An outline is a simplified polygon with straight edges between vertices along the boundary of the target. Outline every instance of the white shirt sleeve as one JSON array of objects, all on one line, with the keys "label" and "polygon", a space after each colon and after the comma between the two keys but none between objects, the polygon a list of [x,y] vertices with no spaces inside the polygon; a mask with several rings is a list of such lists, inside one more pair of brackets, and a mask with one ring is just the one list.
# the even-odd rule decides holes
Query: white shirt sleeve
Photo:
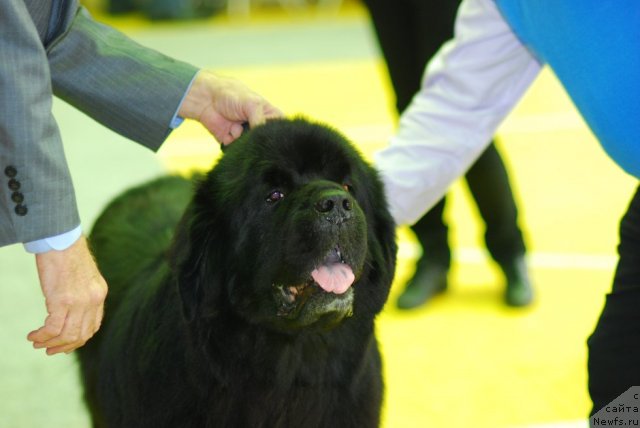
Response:
[{"label": "white shirt sleeve", "polygon": [[541,65],[516,37],[503,19],[493,0],[464,0],[458,12],[454,39],[446,43],[427,66],[420,91],[414,97],[411,104],[401,116],[397,133],[391,138],[390,145],[375,155],[375,164],[381,175],[392,214],[397,224],[412,224],[442,198],[450,185],[468,169],[486,148],[500,123],[512,109],[539,72]]}]

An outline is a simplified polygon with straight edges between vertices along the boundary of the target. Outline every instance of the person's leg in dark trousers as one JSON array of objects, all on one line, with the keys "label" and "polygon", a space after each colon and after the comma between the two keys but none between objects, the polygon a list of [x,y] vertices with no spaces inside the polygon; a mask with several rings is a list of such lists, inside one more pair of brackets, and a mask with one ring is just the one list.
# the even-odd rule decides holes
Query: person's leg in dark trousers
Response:
[{"label": "person's leg in dark trousers", "polygon": [[437,294],[444,292],[447,288],[447,276],[451,263],[451,252],[448,240],[448,226],[444,221],[443,214],[446,198],[443,198],[427,213],[416,222],[411,228],[422,248],[422,255],[416,265],[415,273],[408,281],[403,291],[398,298],[396,305],[402,309],[410,309],[421,305]]},{"label": "person's leg in dark trousers", "polygon": [[436,1],[412,0],[363,0],[368,8],[379,45],[386,63],[396,99],[396,108],[399,114],[406,109],[414,95],[419,90],[424,69],[427,63],[439,49],[443,43],[453,37],[453,28],[459,0],[442,0]]},{"label": "person's leg in dark trousers", "polygon": [[[453,28],[459,0],[446,0],[435,2],[426,2],[422,0],[364,0],[369,10],[383,55],[385,59],[396,97],[396,108],[400,114],[409,104],[413,96],[419,89],[426,64],[444,42],[453,37]],[[508,258],[509,247],[525,247],[517,225],[515,206],[506,172],[498,153],[492,144],[469,172],[474,182],[469,188],[478,203],[481,214],[487,223],[487,244],[490,252],[497,262],[511,258],[515,262],[502,265],[508,284],[506,297],[507,303],[519,306],[528,303],[532,296],[522,257],[524,249]],[[434,295],[445,290],[451,257],[448,241],[448,229],[443,217],[446,198],[442,200],[411,227],[423,249],[423,255],[417,264],[415,274],[408,282],[397,303],[398,307],[406,309],[422,305]],[[512,221],[509,226],[499,225],[500,221]],[[499,212],[504,206],[508,211],[503,215]],[[492,193],[481,190],[493,188]],[[516,243],[509,242],[510,238],[516,239]],[[513,293],[514,289],[526,291]],[[513,227],[518,233],[510,233]]]},{"label": "person's leg in dark trousers", "polygon": [[618,248],[619,259],[615,274],[611,293],[607,296],[605,305],[594,331],[588,340],[589,356],[588,366],[589,378],[589,390],[593,404],[592,415],[601,409],[632,386],[640,385],[640,186],[632,198],[628,209],[620,224],[620,240]]},{"label": "person's leg in dark trousers", "polygon": [[[453,25],[458,4],[458,0],[447,0],[435,2],[425,2],[421,0],[364,0],[370,13],[376,35],[386,63],[396,100],[396,108],[399,114],[408,106],[412,98],[421,86],[421,78],[427,62],[437,51],[444,42],[453,36]],[[446,196],[410,228],[422,246],[423,254],[417,264],[414,276],[407,284],[397,303],[400,308],[412,308],[425,302],[432,296],[446,289],[447,273],[450,267],[451,257],[448,241],[448,228],[442,217],[446,202]]]},{"label": "person's leg in dark trousers", "polygon": [[494,144],[491,144],[468,171],[465,177],[468,186],[486,226],[485,233],[485,243],[490,254],[505,275],[506,283],[504,298],[506,303],[511,306],[524,306],[531,302],[533,293],[526,265],[525,256],[526,249],[521,229],[518,224],[518,212],[505,165]]}]

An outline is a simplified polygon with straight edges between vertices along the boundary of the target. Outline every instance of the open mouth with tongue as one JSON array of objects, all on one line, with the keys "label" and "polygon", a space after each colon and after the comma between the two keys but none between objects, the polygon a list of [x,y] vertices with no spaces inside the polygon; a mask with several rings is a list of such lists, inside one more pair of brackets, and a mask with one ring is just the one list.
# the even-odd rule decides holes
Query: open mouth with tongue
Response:
[{"label": "open mouth with tongue", "polygon": [[311,275],[316,284],[325,291],[337,294],[342,294],[347,291],[355,280],[355,276],[350,266],[343,261],[339,248],[335,247],[329,254],[322,264],[314,269],[311,273]]},{"label": "open mouth with tongue", "polygon": [[351,266],[345,262],[338,246],[328,252],[328,255],[311,271],[309,280],[301,284],[291,285],[274,285],[276,291],[275,296],[278,303],[277,317],[291,320],[295,320],[297,324],[307,325],[321,318],[333,318],[333,324],[352,314],[353,294],[352,285],[355,281],[356,277]]}]

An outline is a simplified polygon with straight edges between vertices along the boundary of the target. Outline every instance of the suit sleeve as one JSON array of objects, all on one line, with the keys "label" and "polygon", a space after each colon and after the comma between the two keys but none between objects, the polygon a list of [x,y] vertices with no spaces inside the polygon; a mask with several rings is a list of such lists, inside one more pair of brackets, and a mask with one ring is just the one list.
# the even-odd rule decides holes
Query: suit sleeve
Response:
[{"label": "suit sleeve", "polygon": [[53,41],[47,50],[51,69],[54,94],[112,130],[153,150],[157,150],[171,131],[170,123],[183,97],[198,69],[191,65],[170,58],[156,51],[140,45],[116,30],[95,21],[84,8],[80,7],[69,16],[64,32]]},{"label": "suit sleeve", "polygon": [[461,5],[456,21],[455,37],[443,47],[427,66],[421,88],[400,118],[399,128],[388,147],[376,154],[375,163],[381,173],[393,217],[398,224],[411,224],[419,218],[444,195],[450,185],[467,170],[486,148],[500,123],[505,118],[539,72],[541,65],[519,41],[502,18],[493,0],[464,0]]},{"label": "suit sleeve", "polygon": [[73,188],[58,128],[52,114],[52,91],[48,61],[37,31],[23,2],[19,1],[0,1],[0,130],[0,245],[31,241],[71,230],[78,226],[79,220]]}]

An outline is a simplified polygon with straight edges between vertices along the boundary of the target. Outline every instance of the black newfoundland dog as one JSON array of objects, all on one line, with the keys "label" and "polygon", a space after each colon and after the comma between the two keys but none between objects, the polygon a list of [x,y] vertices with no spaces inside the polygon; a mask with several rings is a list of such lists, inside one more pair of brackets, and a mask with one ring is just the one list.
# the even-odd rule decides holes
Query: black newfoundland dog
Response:
[{"label": "black newfoundland dog", "polygon": [[374,331],[374,320],[386,301],[394,272],[396,248],[394,230],[378,177],[343,136],[326,127],[300,119],[271,121],[246,133],[228,148],[213,170],[193,183],[178,177],[163,178],[131,190],[114,200],[96,222],[90,240],[98,264],[110,286],[104,324],[99,334],[79,351],[86,400],[96,427],[125,428],[280,427],[301,428],[378,427],[383,391],[380,357]]}]

